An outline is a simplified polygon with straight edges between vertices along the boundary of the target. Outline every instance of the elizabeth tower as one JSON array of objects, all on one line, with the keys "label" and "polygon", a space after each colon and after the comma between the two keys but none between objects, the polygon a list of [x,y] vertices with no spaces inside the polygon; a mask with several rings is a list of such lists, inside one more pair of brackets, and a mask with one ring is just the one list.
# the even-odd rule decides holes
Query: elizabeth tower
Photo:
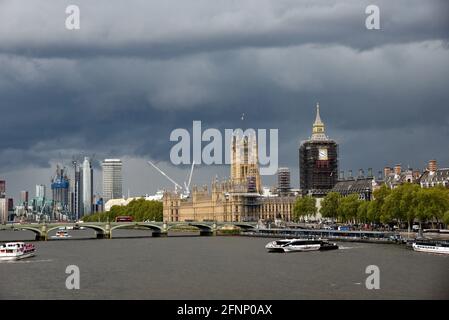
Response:
[{"label": "elizabeth tower", "polygon": [[336,185],[338,177],[338,147],[337,143],[326,136],[325,130],[325,126],[321,119],[320,114],[319,104],[316,105],[316,118],[313,127],[312,135],[310,139],[302,142],[299,151],[300,183],[300,187],[303,194],[308,194],[317,196],[324,195]]}]

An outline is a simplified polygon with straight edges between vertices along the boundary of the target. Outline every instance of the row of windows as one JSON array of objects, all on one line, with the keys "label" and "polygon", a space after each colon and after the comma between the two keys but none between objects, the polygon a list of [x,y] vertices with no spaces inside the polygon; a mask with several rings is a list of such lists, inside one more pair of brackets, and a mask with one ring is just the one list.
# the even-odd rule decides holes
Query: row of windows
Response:
[{"label": "row of windows", "polygon": [[449,185],[449,181],[436,181],[438,182],[434,182],[428,183],[430,182],[425,182],[421,183],[421,187],[426,187],[424,188],[432,187],[440,185],[442,185],[446,187],[448,187]]}]

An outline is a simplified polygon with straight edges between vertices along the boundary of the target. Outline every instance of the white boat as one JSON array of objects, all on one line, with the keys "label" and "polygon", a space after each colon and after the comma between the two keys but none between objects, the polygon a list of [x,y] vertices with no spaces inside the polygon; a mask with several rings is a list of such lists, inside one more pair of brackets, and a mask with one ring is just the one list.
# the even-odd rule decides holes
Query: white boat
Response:
[{"label": "white boat", "polygon": [[444,254],[449,254],[449,243],[428,242],[414,242],[412,245],[414,251],[431,253]]},{"label": "white boat", "polygon": [[11,242],[9,243],[5,243],[0,245],[0,261],[11,261],[18,260],[34,256],[35,254],[35,246],[32,244],[21,242]]},{"label": "white boat", "polygon": [[279,240],[273,241],[268,243],[265,247],[268,251],[269,252],[285,252],[283,246],[289,243],[294,240],[298,240],[296,239],[282,239],[284,240]]},{"label": "white boat", "polygon": [[331,243],[324,239],[285,239],[281,240],[277,240],[271,242],[266,245],[266,249],[270,252],[301,252],[310,251],[327,250],[338,249],[338,245],[334,243]]},{"label": "white boat", "polygon": [[68,234],[68,232],[67,231],[59,230],[59,232],[58,230],[54,236],[51,236],[52,239],[60,239],[71,238],[72,236]]}]

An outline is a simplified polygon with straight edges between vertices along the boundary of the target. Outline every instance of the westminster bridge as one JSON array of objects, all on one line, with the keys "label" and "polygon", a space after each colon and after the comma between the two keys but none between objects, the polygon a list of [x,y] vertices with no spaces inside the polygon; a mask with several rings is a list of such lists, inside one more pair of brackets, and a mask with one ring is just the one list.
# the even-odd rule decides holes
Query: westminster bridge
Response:
[{"label": "westminster bridge", "polygon": [[229,226],[237,227],[243,230],[257,229],[257,222],[99,222],[71,223],[57,222],[55,223],[29,223],[31,224],[20,223],[0,225],[0,230],[27,230],[35,233],[37,240],[47,240],[49,232],[62,229],[77,229],[81,228],[94,230],[96,234],[96,239],[110,239],[113,235],[113,231],[121,228],[131,229],[135,228],[142,229],[148,229],[152,231],[152,237],[158,237],[167,236],[169,230],[184,227],[193,227],[199,230],[201,236],[207,236],[216,235],[217,230],[221,229],[222,227]]}]

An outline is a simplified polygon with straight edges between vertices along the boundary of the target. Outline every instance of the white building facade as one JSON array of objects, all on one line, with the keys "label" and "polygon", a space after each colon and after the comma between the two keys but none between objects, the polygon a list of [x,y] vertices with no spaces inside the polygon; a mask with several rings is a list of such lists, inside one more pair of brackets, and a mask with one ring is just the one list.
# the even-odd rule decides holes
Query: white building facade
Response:
[{"label": "white building facade", "polygon": [[93,202],[93,172],[90,160],[88,157],[85,157],[83,162],[82,169],[82,177],[83,193],[83,197],[82,201],[83,205],[83,215],[90,215],[92,212]]},{"label": "white building facade", "polygon": [[103,201],[105,204],[108,200],[113,199],[122,198],[122,161],[119,159],[106,159],[102,162],[103,180]]}]

